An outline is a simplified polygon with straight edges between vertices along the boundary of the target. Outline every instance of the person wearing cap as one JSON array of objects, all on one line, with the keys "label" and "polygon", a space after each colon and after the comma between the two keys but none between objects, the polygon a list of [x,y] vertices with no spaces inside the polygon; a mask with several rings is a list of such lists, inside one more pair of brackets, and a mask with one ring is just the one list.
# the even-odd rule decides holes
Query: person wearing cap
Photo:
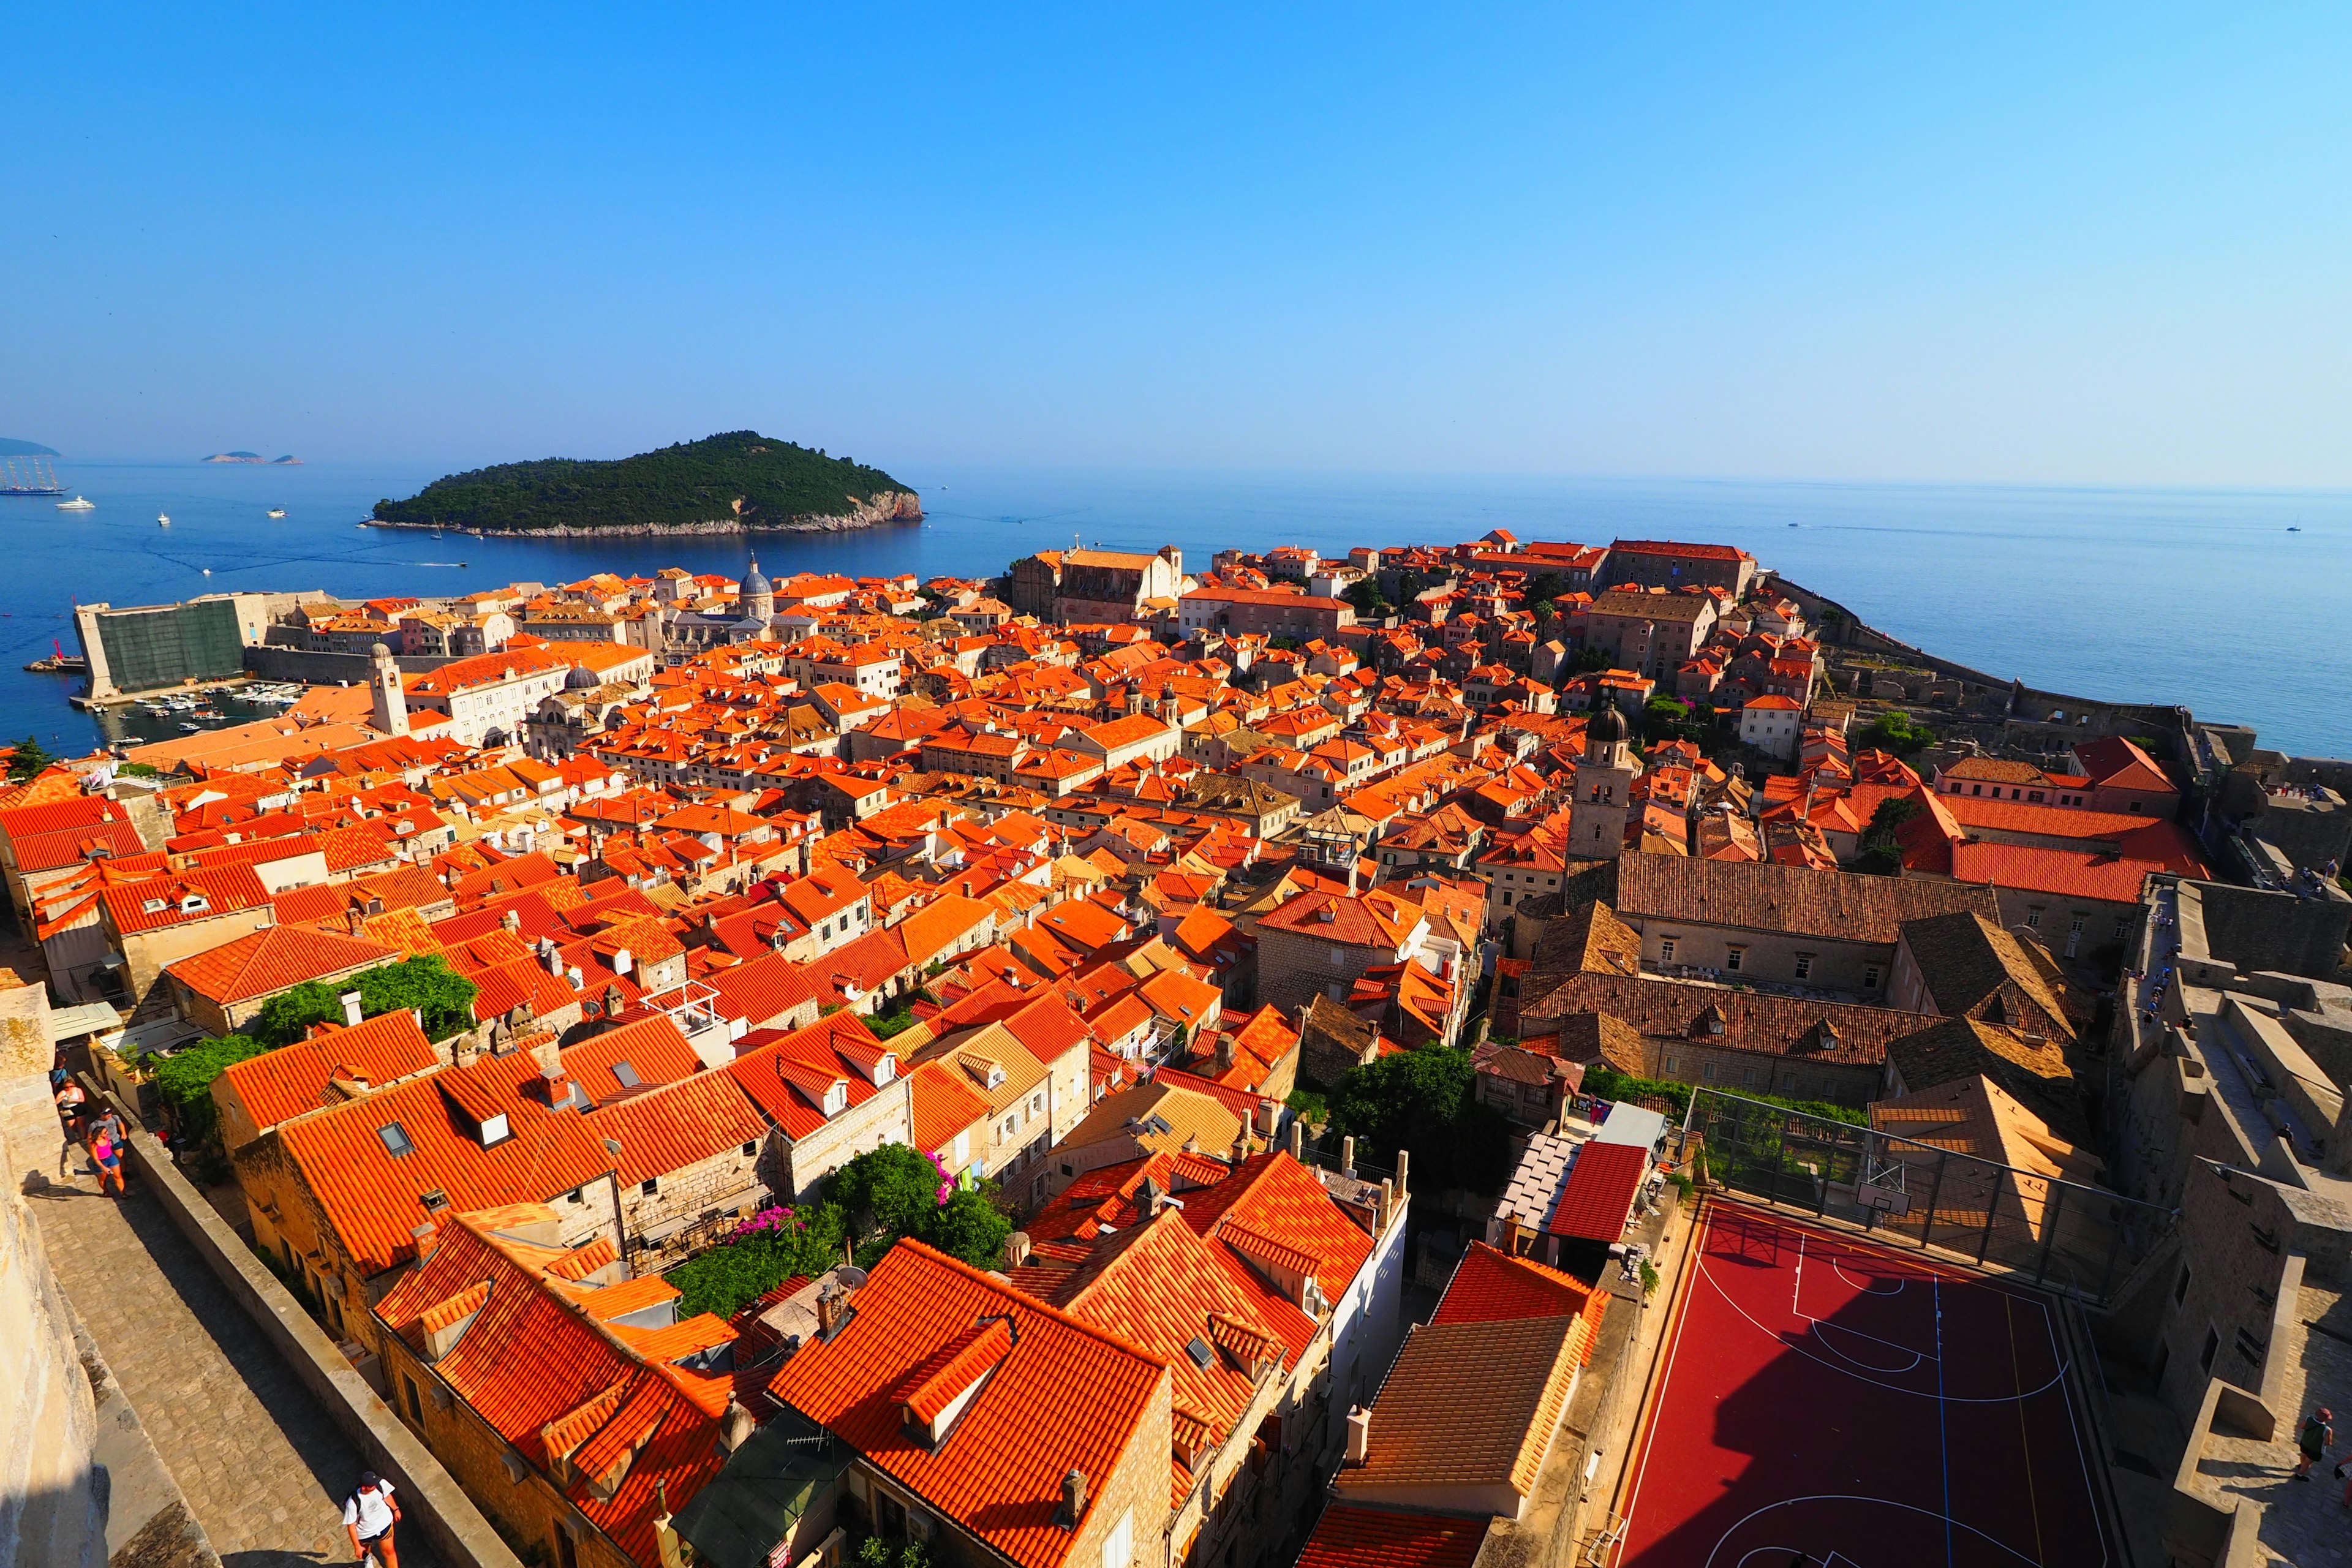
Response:
[{"label": "person wearing cap", "polygon": [[2325,1405],[2315,1408],[2300,1428],[2297,1440],[2301,1457],[2292,1477],[2297,1481],[2308,1481],[2311,1468],[2320,1458],[2326,1450],[2333,1446],[2332,1411]]},{"label": "person wearing cap", "polygon": [[363,1473],[343,1509],[343,1521],[351,1538],[356,1562],[366,1563],[372,1554],[387,1568],[398,1568],[393,1532],[402,1515],[393,1495],[394,1489],[371,1471]]}]

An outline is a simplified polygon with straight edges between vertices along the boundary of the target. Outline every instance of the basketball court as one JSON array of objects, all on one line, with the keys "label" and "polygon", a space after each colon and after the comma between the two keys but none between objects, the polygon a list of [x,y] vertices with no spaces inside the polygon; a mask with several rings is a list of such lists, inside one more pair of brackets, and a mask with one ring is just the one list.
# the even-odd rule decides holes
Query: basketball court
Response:
[{"label": "basketball court", "polygon": [[2095,1568],[2112,1562],[2095,1469],[2099,1457],[2078,1421],[2056,1307],[2037,1293],[1739,1205],[1714,1202],[1704,1212],[1666,1342],[1654,1403],[1636,1441],[1616,1568]]}]

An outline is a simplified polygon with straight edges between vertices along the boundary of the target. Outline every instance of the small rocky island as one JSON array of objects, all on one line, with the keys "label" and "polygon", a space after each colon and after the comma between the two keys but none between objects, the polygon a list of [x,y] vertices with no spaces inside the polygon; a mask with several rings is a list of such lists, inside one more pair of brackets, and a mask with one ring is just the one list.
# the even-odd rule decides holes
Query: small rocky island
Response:
[{"label": "small rocky island", "polygon": [[461,530],[544,536],[848,530],[902,521],[918,522],[923,515],[917,493],[878,469],[751,431],[735,431],[617,460],[551,459],[502,465],[442,478],[406,500],[381,500],[372,517],[378,526]]},{"label": "small rocky island", "polygon": [[221,464],[248,464],[278,466],[290,465],[299,466],[301,460],[291,455],[284,455],[275,459],[267,459],[254,452],[239,450],[210,455],[202,460],[207,463]]}]

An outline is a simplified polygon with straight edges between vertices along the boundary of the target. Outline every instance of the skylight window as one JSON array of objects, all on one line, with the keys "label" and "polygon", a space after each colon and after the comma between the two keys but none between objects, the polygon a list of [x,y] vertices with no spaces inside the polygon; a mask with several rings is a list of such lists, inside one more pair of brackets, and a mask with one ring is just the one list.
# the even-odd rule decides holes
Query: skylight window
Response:
[{"label": "skylight window", "polygon": [[1195,1335],[1186,1345],[1186,1353],[1197,1367],[1204,1371],[1208,1369],[1215,1359],[1213,1349],[1204,1338]]},{"label": "skylight window", "polygon": [[642,1080],[631,1063],[625,1059],[614,1062],[612,1069],[614,1077],[623,1087],[633,1089],[641,1085]]},{"label": "skylight window", "polygon": [[404,1156],[414,1152],[413,1142],[399,1122],[394,1121],[378,1128],[376,1133],[391,1155],[396,1158]]}]

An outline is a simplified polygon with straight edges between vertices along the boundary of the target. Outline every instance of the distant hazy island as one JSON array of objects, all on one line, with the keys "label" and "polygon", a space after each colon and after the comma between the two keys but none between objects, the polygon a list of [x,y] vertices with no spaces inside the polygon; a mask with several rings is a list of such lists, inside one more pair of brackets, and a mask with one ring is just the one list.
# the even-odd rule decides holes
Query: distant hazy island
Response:
[{"label": "distant hazy island", "polygon": [[289,465],[299,465],[301,460],[292,455],[286,455],[275,459],[266,459],[253,452],[240,450],[211,455],[202,460],[208,463],[233,463]]},{"label": "distant hazy island", "polygon": [[616,460],[550,459],[497,466],[437,479],[406,500],[381,500],[372,514],[381,526],[444,528],[543,535],[846,530],[922,518],[918,494],[879,469],[749,431],[737,431]]},{"label": "distant hazy island", "polygon": [[37,443],[17,439],[0,437],[0,457],[44,457],[54,458],[61,455],[53,448]]}]

